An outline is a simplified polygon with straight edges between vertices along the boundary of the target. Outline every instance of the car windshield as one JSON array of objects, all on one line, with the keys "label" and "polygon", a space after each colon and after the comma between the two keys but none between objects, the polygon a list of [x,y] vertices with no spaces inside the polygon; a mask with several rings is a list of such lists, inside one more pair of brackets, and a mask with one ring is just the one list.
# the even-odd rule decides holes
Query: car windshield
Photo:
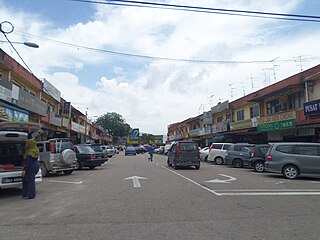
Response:
[{"label": "car windshield", "polygon": [[95,153],[95,152],[91,147],[87,146],[76,146],[77,150],[78,148],[79,153]]}]

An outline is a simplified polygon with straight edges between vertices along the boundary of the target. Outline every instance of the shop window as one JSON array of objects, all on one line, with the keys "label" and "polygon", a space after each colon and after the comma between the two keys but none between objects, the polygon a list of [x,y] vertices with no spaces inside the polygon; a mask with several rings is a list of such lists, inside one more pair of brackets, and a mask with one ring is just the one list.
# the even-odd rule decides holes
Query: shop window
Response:
[{"label": "shop window", "polygon": [[304,93],[302,92],[298,92],[293,94],[292,94],[288,96],[289,108],[290,109],[294,109],[298,108],[303,107],[304,99]]},{"label": "shop window", "polygon": [[237,111],[237,121],[241,121],[244,120],[244,110],[241,110]]},{"label": "shop window", "polygon": [[260,106],[256,105],[252,107],[250,107],[250,118],[252,118],[256,117],[260,115],[259,112],[259,107]]},{"label": "shop window", "polygon": [[268,115],[273,114],[279,112],[281,108],[279,107],[281,107],[279,101],[279,99],[275,99],[275,100],[268,102],[267,103],[267,113]]}]

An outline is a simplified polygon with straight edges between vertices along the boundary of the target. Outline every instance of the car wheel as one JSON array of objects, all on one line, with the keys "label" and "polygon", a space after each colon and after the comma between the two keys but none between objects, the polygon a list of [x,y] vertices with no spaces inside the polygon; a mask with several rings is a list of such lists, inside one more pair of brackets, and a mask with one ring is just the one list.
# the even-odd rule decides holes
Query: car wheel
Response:
[{"label": "car wheel", "polygon": [[195,169],[198,170],[200,169],[200,166],[195,166]]},{"label": "car wheel", "polygon": [[81,170],[82,169],[82,165],[78,162],[80,161],[76,161],[76,167],[74,167],[78,170]]},{"label": "car wheel", "polygon": [[236,168],[241,168],[243,165],[242,160],[238,159],[235,159],[233,162],[233,166]]},{"label": "car wheel", "polygon": [[48,169],[47,168],[45,164],[46,163],[41,162],[40,165],[41,172],[43,177],[45,177],[49,175]]},{"label": "car wheel", "polygon": [[289,165],[284,167],[282,172],[284,177],[284,178],[291,179],[296,179],[298,177],[299,173],[299,171],[297,167],[293,165]]},{"label": "car wheel", "polygon": [[89,169],[92,170],[97,166],[89,166]]},{"label": "car wheel", "polygon": [[206,163],[208,160],[208,156],[206,156],[204,160]]},{"label": "car wheel", "polygon": [[167,165],[170,167],[172,167],[172,163],[171,165],[168,159],[167,161]]},{"label": "car wheel", "polygon": [[258,161],[254,163],[254,170],[257,172],[263,172],[265,168],[264,162],[260,161]]},{"label": "car wheel", "polygon": [[74,171],[72,170],[63,170],[63,172],[65,175],[69,175]]},{"label": "car wheel", "polygon": [[215,163],[218,165],[222,165],[223,163],[223,159],[220,157],[218,157],[215,159]]}]

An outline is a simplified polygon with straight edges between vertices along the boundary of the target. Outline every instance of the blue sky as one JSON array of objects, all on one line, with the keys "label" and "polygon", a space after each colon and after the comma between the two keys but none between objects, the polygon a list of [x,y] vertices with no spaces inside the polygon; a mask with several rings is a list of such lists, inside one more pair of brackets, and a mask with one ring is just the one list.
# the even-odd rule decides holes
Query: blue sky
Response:
[{"label": "blue sky", "polygon": [[[15,31],[7,36],[12,41],[31,41],[40,44],[40,49],[31,49],[18,45],[16,47],[36,76],[40,79],[46,78],[60,90],[63,96],[82,112],[88,111],[89,115],[94,116],[113,111],[120,113],[131,126],[145,132],[156,134],[166,134],[167,125],[196,116],[219,101],[234,100],[253,91],[250,76],[253,76],[253,90],[257,90],[269,84],[283,79],[300,71],[300,67],[307,69],[320,63],[319,29],[320,23],[312,23],[264,19],[157,9],[108,6],[76,2],[67,0],[1,0],[0,5],[0,21],[10,21],[15,25]],[[192,1],[172,0],[165,3],[206,7],[310,15],[320,15],[320,0],[273,0],[267,1],[241,0],[237,1],[223,0],[204,0]],[[186,59],[238,61],[271,60],[277,58],[274,69],[272,63],[232,64],[217,64],[191,63],[179,61],[137,58],[89,50],[67,44],[72,44],[102,50],[173,59]],[[0,47],[17,60],[20,61],[9,45],[1,43]],[[4,40],[4,36],[0,36],[0,40]]]}]

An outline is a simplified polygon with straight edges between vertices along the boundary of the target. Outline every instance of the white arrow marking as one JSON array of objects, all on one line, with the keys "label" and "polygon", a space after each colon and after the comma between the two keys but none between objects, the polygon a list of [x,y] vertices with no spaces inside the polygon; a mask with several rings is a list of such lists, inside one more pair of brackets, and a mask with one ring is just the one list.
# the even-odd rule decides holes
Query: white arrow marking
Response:
[{"label": "white arrow marking", "polygon": [[212,183],[230,183],[232,181],[238,180],[234,177],[222,174],[218,174],[221,176],[228,178],[229,179],[223,180],[217,179],[205,181],[205,182]]},{"label": "white arrow marking", "polygon": [[135,188],[140,188],[141,186],[139,180],[140,179],[148,179],[146,178],[137,176],[134,176],[126,178],[123,180],[132,180],[133,182],[134,189]]}]

